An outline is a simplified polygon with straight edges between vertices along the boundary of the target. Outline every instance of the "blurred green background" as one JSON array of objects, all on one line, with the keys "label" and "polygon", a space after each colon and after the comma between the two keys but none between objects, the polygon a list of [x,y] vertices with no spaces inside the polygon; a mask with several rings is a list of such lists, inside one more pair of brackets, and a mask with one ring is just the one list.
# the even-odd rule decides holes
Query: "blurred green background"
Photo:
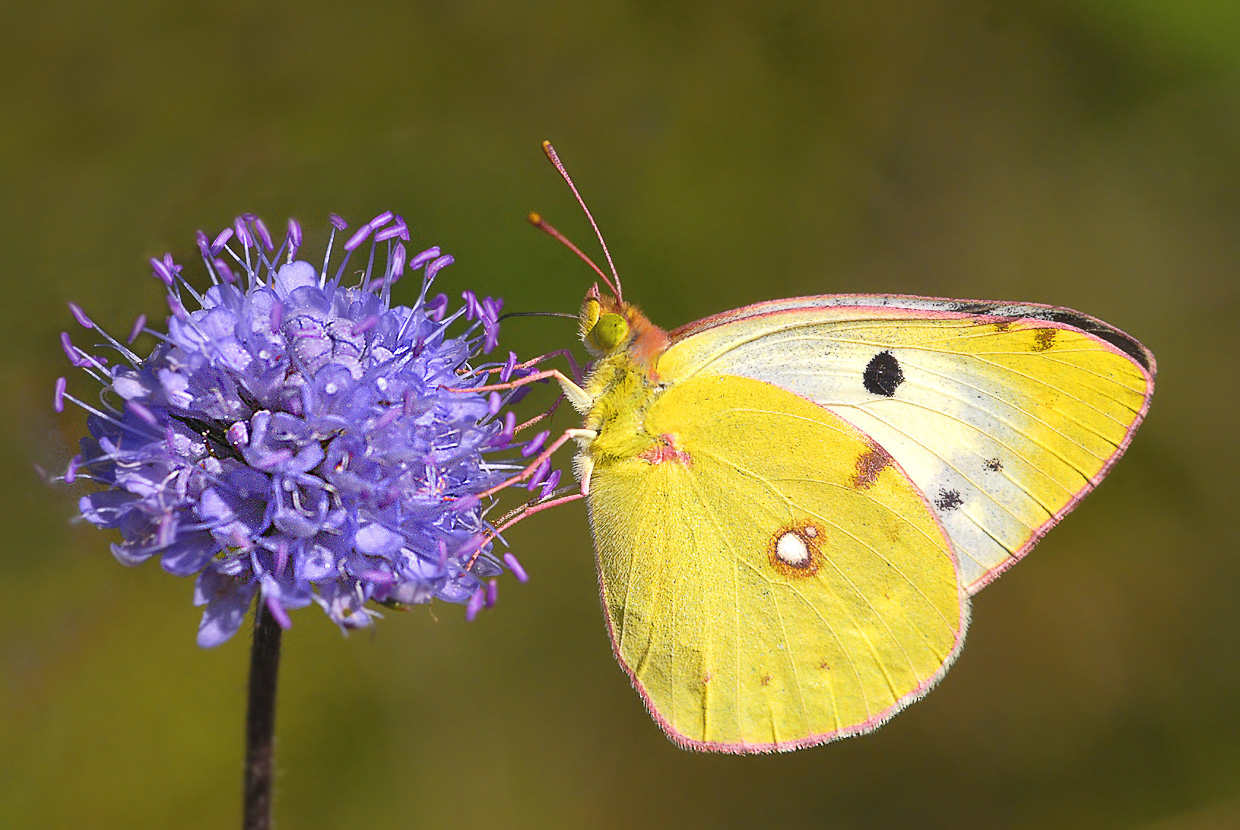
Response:
[{"label": "blurred green background", "polygon": [[[1240,5],[1233,2],[973,1],[604,3],[46,2],[9,9],[0,42],[0,248],[5,266],[0,383],[4,521],[0,654],[0,827],[229,827],[238,823],[247,635],[210,652],[196,648],[190,581],[116,564],[98,530],[72,523],[73,494],[41,485],[31,465],[59,465],[71,454],[84,419],[51,413],[52,379],[70,370],[56,342],[72,298],[105,326],[124,333],[136,312],[167,313],[145,260],[167,250],[192,262],[194,229],[218,230],[242,210],[319,227],[330,210],[360,222],[389,207],[407,216],[418,244],[439,244],[458,258],[444,285],[503,295],[509,309],[575,310],[592,274],[523,221],[536,208],[592,253],[591,232],[537,144],[553,138],[603,226],[630,296],[665,327],[759,300],[801,294],[868,291],[1036,301],[1083,309],[1141,338],[1162,369],[1150,417],[1114,474],[1019,567],[976,598],[969,647],[938,689],[877,733],[786,756],[738,758],[686,754],[662,737],[612,658],[601,618],[586,520],[580,503],[530,519],[510,536],[533,579],[502,582],[500,606],[468,625],[455,605],[387,615],[373,632],[343,638],[317,611],[299,612],[287,637],[280,693],[278,826],[917,826],[1194,828],[1240,826],[1240,693],[1236,431],[1240,240]],[[528,355],[574,342],[572,322],[538,318],[505,324],[504,344]]]}]

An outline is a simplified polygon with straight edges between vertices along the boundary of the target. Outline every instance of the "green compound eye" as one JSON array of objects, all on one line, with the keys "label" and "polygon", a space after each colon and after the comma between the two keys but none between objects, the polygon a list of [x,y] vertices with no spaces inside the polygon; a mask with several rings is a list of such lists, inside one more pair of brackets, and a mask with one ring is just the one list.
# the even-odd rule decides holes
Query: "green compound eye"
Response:
[{"label": "green compound eye", "polygon": [[603,353],[610,352],[625,341],[629,333],[629,325],[623,316],[615,313],[608,313],[601,316],[588,333],[588,339],[590,344]]}]

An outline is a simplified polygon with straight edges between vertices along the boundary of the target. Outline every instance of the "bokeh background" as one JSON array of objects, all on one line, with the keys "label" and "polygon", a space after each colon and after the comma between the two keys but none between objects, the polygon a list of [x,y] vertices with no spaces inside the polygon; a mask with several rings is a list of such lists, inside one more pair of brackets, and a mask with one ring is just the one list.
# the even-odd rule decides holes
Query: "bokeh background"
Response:
[{"label": "bokeh background", "polygon": [[[1114,474],[1023,563],[976,598],[969,647],[938,689],[875,734],[785,756],[737,758],[682,753],[656,729],[612,658],[601,618],[584,509],[578,504],[533,518],[510,535],[533,579],[501,584],[501,605],[470,625],[455,605],[387,615],[373,632],[343,638],[316,610],[295,615],[280,687],[277,819],[281,827],[538,826],[1240,827],[1240,631],[1236,437],[1240,238],[1240,3],[1100,0],[588,3],[67,2],[49,0],[8,10],[0,44],[0,338],[0,523],[0,827],[228,827],[238,823],[247,635],[209,652],[196,648],[190,581],[116,564],[100,531],[71,523],[73,494],[44,486],[31,467],[65,462],[84,421],[51,413],[52,381],[69,370],[56,342],[74,298],[101,324],[125,332],[136,312],[167,313],[145,259],[169,250],[191,262],[195,229],[219,230],[242,210],[321,226],[330,210],[360,222],[389,207],[408,217],[418,243],[439,244],[458,258],[442,284],[505,296],[508,309],[574,311],[592,275],[563,249],[525,225],[524,213],[537,208],[588,250],[597,251],[585,221],[537,146],[553,138],[604,228],[630,296],[666,327],[758,300],[802,294],[867,291],[1035,301],[1080,308],[1135,334],[1155,352],[1162,370],[1150,417]],[[572,322],[534,317],[505,324],[504,344],[524,355],[573,344]]]}]

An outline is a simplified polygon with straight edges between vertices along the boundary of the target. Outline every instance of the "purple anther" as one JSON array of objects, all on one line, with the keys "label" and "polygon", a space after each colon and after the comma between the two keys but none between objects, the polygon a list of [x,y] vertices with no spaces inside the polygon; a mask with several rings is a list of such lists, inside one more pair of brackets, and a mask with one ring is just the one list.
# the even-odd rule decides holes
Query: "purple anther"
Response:
[{"label": "purple anther", "polygon": [[83,460],[81,455],[79,454],[71,458],[66,469],[64,476],[64,483],[71,484],[75,481],[77,473]]},{"label": "purple anther", "polygon": [[433,280],[438,271],[454,262],[454,258],[450,255],[444,255],[435,259],[426,267],[425,278],[428,281]]},{"label": "purple anther", "polygon": [[60,333],[60,341],[62,348],[72,365],[79,367],[88,364],[81,357],[72,342],[67,332]]},{"label": "purple anther", "polygon": [[427,303],[425,307],[428,315],[437,322],[443,319],[449,302],[448,297],[443,294],[439,294]]},{"label": "purple anther", "polygon": [[439,257],[441,252],[441,248],[435,246],[421,252],[412,259],[409,264],[410,271],[416,271],[428,262]]},{"label": "purple anther", "polygon": [[282,302],[278,300],[272,304],[269,313],[269,320],[272,332],[279,332],[283,323],[284,306]]},{"label": "purple anther", "polygon": [[561,470],[555,469],[543,484],[539,496],[540,500],[549,498],[552,492],[558,487],[561,477]]},{"label": "purple anther", "polygon": [[376,231],[383,227],[390,222],[394,215],[392,211],[388,210],[381,213],[368,222],[367,225],[372,231]]},{"label": "purple anther", "polygon": [[503,560],[518,581],[524,583],[529,579],[528,575],[515,555],[510,551],[504,553]]},{"label": "purple anther", "polygon": [[232,238],[234,234],[232,228],[224,228],[211,243],[210,250],[212,256],[217,256],[223,250],[225,246]]},{"label": "purple anther", "polygon": [[462,293],[462,298],[465,302],[466,307],[465,316],[466,320],[473,320],[477,316],[479,308],[476,296],[472,290],[467,290]]},{"label": "purple anther", "polygon": [[[483,351],[488,354],[498,345],[499,325],[497,319],[492,311],[492,316],[487,316],[487,309],[484,307],[481,317],[484,329],[484,344]],[[487,298],[487,302],[490,302],[490,298]]]},{"label": "purple anther", "polygon": [[200,230],[196,232],[196,243],[202,257],[209,260],[211,256],[210,245],[210,241],[204,231]]},{"label": "purple anther", "polygon": [[283,605],[276,596],[268,596],[265,600],[266,606],[274,619],[283,631],[291,628],[291,619]]},{"label": "purple anther", "polygon": [[549,431],[541,431],[520,450],[522,456],[527,458],[540,451],[544,443],[549,436]]},{"label": "purple anther", "polygon": [[372,232],[372,228],[368,225],[362,225],[345,243],[343,248],[347,251],[353,251],[363,243],[369,236]]},{"label": "purple anther", "polygon": [[406,256],[406,251],[403,243],[397,243],[394,250],[390,276],[391,282],[394,283],[400,279],[403,275]]},{"label": "purple anther", "polygon": [[132,344],[144,329],[147,319],[145,314],[139,314],[134,323],[127,338],[126,343]]},{"label": "purple anther", "polygon": [[494,416],[500,410],[502,403],[502,399],[498,392],[492,391],[488,398],[488,414]]},{"label": "purple anther", "polygon": [[517,361],[517,357],[515,353],[510,351],[508,358],[500,374],[502,382],[507,383],[510,379],[513,372],[516,367]]},{"label": "purple anther", "polygon": [[342,231],[347,229],[348,225],[346,221],[339,215],[332,213],[329,216],[329,221],[337,230]]},{"label": "purple anther", "polygon": [[301,246],[303,237],[302,229],[297,220],[290,218],[288,221],[288,239],[290,246],[290,254],[295,253],[297,249]]},{"label": "purple anther", "polygon": [[380,315],[376,314],[371,314],[362,320],[357,322],[353,327],[352,332],[354,336],[362,334],[374,328],[377,323],[382,319]]},{"label": "purple anther", "polygon": [[218,258],[214,260],[213,264],[219,273],[221,278],[226,283],[231,284],[236,282],[236,276],[228,265],[221,259]]},{"label": "purple anther", "polygon": [[243,246],[247,248],[254,247],[255,244],[253,236],[247,226],[246,216],[239,216],[235,218],[233,226],[236,236]]},{"label": "purple anther", "polygon": [[546,478],[550,471],[550,459],[545,459],[537,465],[531,478],[525,486],[526,490],[531,492],[539,486]]},{"label": "purple anther", "polygon": [[150,263],[154,272],[154,276],[164,283],[167,287],[173,285],[173,277],[172,273],[161,259],[152,257]]},{"label": "purple anther", "polygon": [[515,413],[510,410],[505,413],[503,429],[492,440],[492,444],[498,447],[507,446],[511,440],[515,429],[516,421]]},{"label": "purple anther", "polygon": [[54,410],[59,413],[64,411],[64,398],[67,386],[67,379],[62,376],[57,379],[55,383],[54,402]]},{"label": "purple anther", "polygon": [[274,250],[274,244],[271,236],[263,220],[259,217],[251,215],[251,220],[259,238],[268,252]]},{"label": "purple anther", "polygon": [[130,400],[126,402],[125,406],[143,421],[152,426],[159,426],[159,421],[151,410],[144,405],[136,401]]},{"label": "purple anther", "polygon": [[467,621],[472,622],[477,616],[483,607],[485,598],[485,592],[480,586],[471,596],[467,604],[465,616]]},{"label": "purple anther", "polygon": [[482,305],[484,316],[492,321],[496,321],[503,306],[503,300],[494,298],[488,296],[483,300]]},{"label": "purple anther", "polygon": [[275,572],[273,576],[279,576],[289,564],[289,543],[282,538],[275,543]]},{"label": "purple anther", "polygon": [[401,408],[393,407],[383,413],[377,421],[375,425],[375,429],[383,429],[389,426],[402,416]]},{"label": "purple anther", "polygon": [[251,464],[255,469],[267,471],[277,469],[293,458],[293,452],[287,449],[282,448],[262,455],[257,456]]},{"label": "purple anther", "polygon": [[68,306],[76,321],[85,328],[90,329],[94,329],[94,324],[79,306],[73,302],[69,302]]},{"label": "purple anther", "polygon": [[186,320],[189,316],[184,307],[176,296],[172,294],[166,294],[167,303],[172,314],[179,320]]},{"label": "purple anther", "polygon": [[396,223],[377,232],[375,238],[377,242],[386,241],[393,238],[399,238],[403,240],[409,240],[408,230],[402,217],[396,216]]},{"label": "purple anther", "polygon": [[485,604],[487,608],[491,608],[495,606],[498,598],[498,585],[497,580],[493,579],[488,581],[486,588],[486,600]]}]

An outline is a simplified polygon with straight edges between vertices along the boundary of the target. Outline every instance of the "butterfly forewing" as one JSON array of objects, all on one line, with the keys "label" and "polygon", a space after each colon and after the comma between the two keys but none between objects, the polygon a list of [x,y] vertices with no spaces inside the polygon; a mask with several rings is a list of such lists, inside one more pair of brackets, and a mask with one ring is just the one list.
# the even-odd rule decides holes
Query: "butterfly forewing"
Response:
[{"label": "butterfly forewing", "polygon": [[1097,483],[1124,450],[1147,409],[1153,385],[1154,360],[1136,341],[1097,320],[1075,312],[1038,306],[988,304],[960,312],[961,303],[919,298],[842,296],[775,302],[740,310],[685,328],[659,362],[660,376],[675,379],[714,374],[737,375],[776,384],[830,409],[867,435],[903,468],[929,500],[959,554],[963,583],[974,592],[1018,558]]}]

